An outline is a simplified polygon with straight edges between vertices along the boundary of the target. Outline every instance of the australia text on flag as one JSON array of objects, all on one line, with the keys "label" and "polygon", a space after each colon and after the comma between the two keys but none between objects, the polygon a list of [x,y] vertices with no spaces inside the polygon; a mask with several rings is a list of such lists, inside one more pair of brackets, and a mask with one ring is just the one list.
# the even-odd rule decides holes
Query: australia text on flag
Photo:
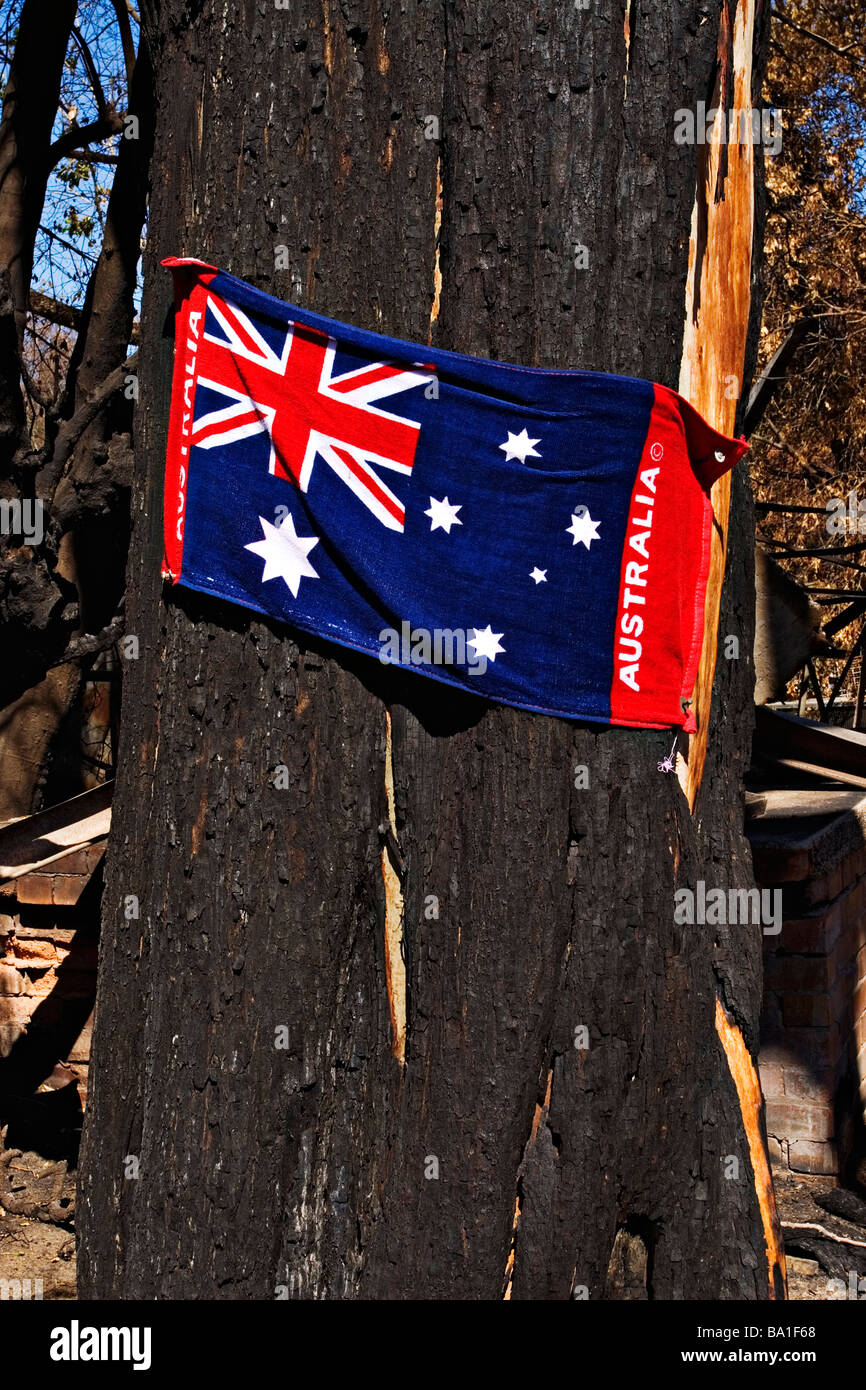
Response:
[{"label": "australia text on flag", "polygon": [[384,337],[282,302],[200,261],[171,259],[176,295],[176,358],[166,466],[164,572],[176,583],[238,603],[303,630],[500,702],[565,717],[649,727],[685,724],[700,652],[712,522],[710,484],[740,458],[745,445],[714,432],[674,390],[643,381],[600,373],[523,368]]}]

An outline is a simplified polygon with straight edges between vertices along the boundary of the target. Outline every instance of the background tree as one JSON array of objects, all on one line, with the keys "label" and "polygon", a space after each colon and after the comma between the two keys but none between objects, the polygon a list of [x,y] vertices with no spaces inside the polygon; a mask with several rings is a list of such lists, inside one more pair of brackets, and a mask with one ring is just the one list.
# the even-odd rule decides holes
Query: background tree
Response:
[{"label": "background tree", "polygon": [[[696,291],[712,212],[728,191],[724,163],[710,191],[705,150],[674,143],[674,111],[706,99],[733,100],[734,32],[749,34],[751,12],[728,0],[629,5],[624,27],[591,8],[452,0],[446,5],[222,6],[151,0],[141,14],[156,73],[157,124],[146,264],[127,626],[140,640],[141,660],[129,664],[104,919],[94,1074],[80,1192],[82,1293],[87,1297],[573,1297],[763,1297],[780,1282],[761,1209],[761,1140],[755,1111],[748,1133],[718,1025],[743,1075],[752,1075],[760,985],[760,933],[676,926],[672,899],[678,883],[749,884],[740,787],[751,727],[750,513],[738,481],[720,631],[740,635],[741,660],[719,663],[705,776],[693,818],[676,779],[657,772],[667,735],[587,728],[476,701],[274,627],[238,609],[160,587],[161,485],[172,359],[166,254],[197,254],[299,304],[385,332],[530,364],[581,366],[679,382],[692,215],[697,193]],[[766,13],[758,8],[756,94]],[[575,245],[589,249],[589,272],[576,266]],[[275,786],[276,765],[288,768],[288,790]]]},{"label": "background tree", "polygon": [[[759,516],[759,537],[800,582],[845,590],[862,588],[862,550],[828,555],[828,546],[862,546],[866,537],[858,534],[828,536],[823,511],[833,499],[866,491],[866,159],[866,52],[859,15],[842,0],[785,0],[774,8],[768,70],[768,95],[783,116],[782,150],[768,162],[768,211],[766,245],[766,293],[760,350],[761,366],[786,342],[794,349],[779,375],[779,388],[752,435],[753,475],[758,501],[817,508],[817,515],[771,513]],[[842,661],[820,663],[825,686],[841,672]],[[788,554],[790,546],[813,551],[806,557]],[[842,608],[827,607],[827,619]]]},{"label": "background tree", "polygon": [[0,683],[0,822],[70,794],[106,774],[102,749],[86,750],[90,706],[101,697],[88,679],[98,661],[105,681],[106,652],[119,632],[128,533],[129,442],[134,378],[125,360],[132,335],[151,136],[152,79],[144,50],[136,57],[137,20],[124,4],[23,1],[5,11],[2,50],[6,78],[0,131],[0,488],[5,499],[44,509],[38,533],[13,525],[0,539],[0,606],[5,658]]}]

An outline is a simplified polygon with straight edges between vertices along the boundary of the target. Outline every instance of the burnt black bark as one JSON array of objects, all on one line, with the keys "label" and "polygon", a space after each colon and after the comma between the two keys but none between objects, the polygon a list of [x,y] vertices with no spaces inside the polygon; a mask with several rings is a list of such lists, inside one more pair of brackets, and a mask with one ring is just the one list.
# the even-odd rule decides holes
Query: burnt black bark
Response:
[{"label": "burnt black bark", "polygon": [[[527,364],[586,366],[677,383],[697,151],[673,143],[674,111],[704,97],[715,77],[720,2],[633,6],[628,53],[620,17],[547,1],[528,10],[510,0],[449,0],[445,7],[367,3],[280,10],[249,0],[231,10],[170,0],[144,5],[159,97],[142,341],[128,630],[140,638],[141,658],[127,665],[121,755],[106,890],[94,1063],[80,1186],[80,1287],[84,1297],[503,1297],[565,1300],[583,1286],[593,1298],[767,1297],[763,1236],[737,1097],[713,1026],[717,994],[755,1049],[760,980],[760,929],[676,926],[675,886],[750,884],[740,788],[752,721],[750,542],[738,490],[721,632],[740,635],[742,660],[719,663],[706,779],[693,817],[675,778],[656,771],[670,734],[592,729],[477,702],[273,628],[245,612],[160,587],[161,478],[171,371],[170,286],[157,261],[167,253],[198,255],[292,300],[374,329]],[[385,976],[383,850],[388,756],[394,763],[396,841],[388,851],[401,870],[408,999],[405,1066],[394,1057]],[[435,211],[441,178],[441,296],[436,297]],[[725,1156],[738,1157],[740,1180],[725,1180]],[[288,791],[273,786],[275,765],[288,767]],[[576,268],[576,246],[588,248],[589,270]]]}]

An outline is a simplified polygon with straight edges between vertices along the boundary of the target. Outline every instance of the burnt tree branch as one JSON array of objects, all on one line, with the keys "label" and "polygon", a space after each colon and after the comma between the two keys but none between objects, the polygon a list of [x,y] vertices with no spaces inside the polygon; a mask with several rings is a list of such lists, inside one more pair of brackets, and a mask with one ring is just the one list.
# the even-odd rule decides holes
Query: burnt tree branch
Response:
[{"label": "burnt tree branch", "polygon": [[123,605],[109,623],[99,633],[82,635],[71,640],[61,655],[47,663],[45,670],[100,653],[114,646],[124,631]]},{"label": "burnt tree branch", "polygon": [[77,152],[92,143],[102,141],[123,131],[124,127],[123,115],[115,111],[110,110],[86,126],[73,125],[50,146],[49,157],[52,166],[57,164],[60,160]]},{"label": "burnt tree branch", "polygon": [[39,470],[36,481],[38,493],[46,498],[51,497],[67,463],[80,438],[114,396],[123,387],[126,377],[137,367],[138,355],[137,351],[115,369],[78,409],[72,418],[63,422],[58,432],[50,459]]},{"label": "burnt tree branch", "polygon": [[857,39],[842,47],[829,40],[824,36],[798,23],[776,7],[772,11],[772,17],[789,28],[839,57],[846,57],[862,45],[863,39]]}]

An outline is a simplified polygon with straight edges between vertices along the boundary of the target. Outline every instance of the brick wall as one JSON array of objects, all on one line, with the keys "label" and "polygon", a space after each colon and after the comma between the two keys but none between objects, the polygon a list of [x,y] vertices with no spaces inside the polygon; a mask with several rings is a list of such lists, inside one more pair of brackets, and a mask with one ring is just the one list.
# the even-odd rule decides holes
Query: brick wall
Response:
[{"label": "brick wall", "polygon": [[[861,807],[852,793],[852,806],[840,815],[797,817],[770,814],[750,826],[756,878],[762,887],[782,889],[784,918],[780,935],[764,937],[764,998],[759,1059],[771,1159],[777,1167],[801,1174],[838,1175],[848,1159],[866,1112],[866,800]],[[785,799],[781,797],[775,810],[785,811]]]},{"label": "brick wall", "polygon": [[[50,888],[45,906],[6,897],[0,899],[0,1113],[8,1116],[27,1109],[27,1097],[75,1084],[82,1106],[86,1096],[93,1008],[95,999],[98,943],[98,884],[93,882],[76,903],[59,906],[51,904]],[[37,896],[42,884],[25,896]]]},{"label": "brick wall", "polygon": [[96,985],[102,844],[71,852],[0,886],[0,1208],[11,1213],[64,1224],[75,1217],[75,1172],[87,1086]]}]

